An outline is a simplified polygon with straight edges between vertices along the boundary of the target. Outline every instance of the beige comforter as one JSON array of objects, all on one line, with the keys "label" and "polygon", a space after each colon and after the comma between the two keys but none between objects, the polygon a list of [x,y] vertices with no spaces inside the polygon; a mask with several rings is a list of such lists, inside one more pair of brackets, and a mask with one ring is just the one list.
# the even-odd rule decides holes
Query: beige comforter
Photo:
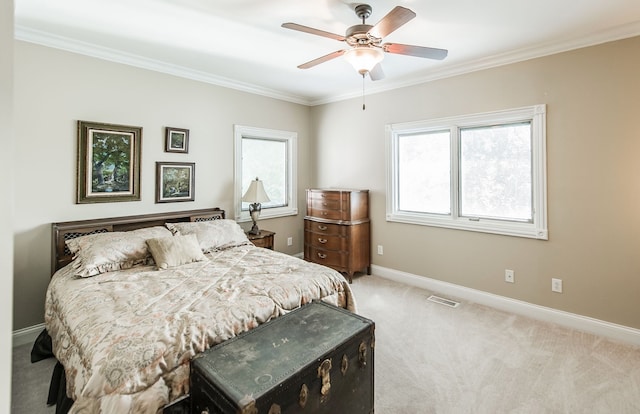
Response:
[{"label": "beige comforter", "polygon": [[211,261],[193,263],[166,270],[157,270],[150,266],[141,266],[131,269],[106,273],[88,278],[78,278],[72,275],[70,266],[61,269],[52,279],[47,293],[45,323],[53,342],[54,354],[64,366],[67,379],[67,393],[75,402],[70,412],[113,413],[154,413],[189,390],[189,361],[194,355],[316,298],[355,311],[355,303],[349,285],[342,275],[328,268],[280,253],[252,246],[241,246],[206,255]]}]

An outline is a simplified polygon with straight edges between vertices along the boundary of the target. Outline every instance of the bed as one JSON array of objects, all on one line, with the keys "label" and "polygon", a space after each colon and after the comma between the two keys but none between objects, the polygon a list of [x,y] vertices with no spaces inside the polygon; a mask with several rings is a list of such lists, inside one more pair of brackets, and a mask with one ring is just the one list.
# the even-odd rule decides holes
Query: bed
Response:
[{"label": "bed", "polygon": [[58,401],[57,412],[147,413],[166,412],[189,393],[189,361],[198,353],[316,299],[354,311],[356,304],[348,283],[341,274],[329,268],[251,244],[235,221],[227,220],[223,210],[215,208],[171,213],[58,223],[52,224],[52,278],[47,292],[45,311],[45,330],[37,342],[51,341],[52,353],[59,362],[52,381],[49,399]]}]

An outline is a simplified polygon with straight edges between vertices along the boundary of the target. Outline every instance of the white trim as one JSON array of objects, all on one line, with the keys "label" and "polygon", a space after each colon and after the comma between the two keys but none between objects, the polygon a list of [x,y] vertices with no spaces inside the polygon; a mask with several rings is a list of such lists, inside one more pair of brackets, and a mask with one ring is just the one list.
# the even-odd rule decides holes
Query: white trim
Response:
[{"label": "white trim", "polygon": [[[35,29],[16,23],[14,29],[16,39],[98,58],[173,75],[264,96],[309,106],[315,106],[361,97],[361,91],[323,97],[316,99],[299,95],[292,95],[200,71],[156,60],[145,58],[117,50]],[[408,77],[371,86],[366,92],[370,95],[474,72],[587,47],[618,40],[634,37],[640,34],[640,21],[627,24],[605,30],[585,37],[546,42],[517,50],[486,57],[467,62],[449,65],[443,65],[441,69],[430,70],[426,75],[417,77]]]},{"label": "white trim", "polygon": [[297,201],[297,133],[295,132],[269,129],[238,125],[234,125],[234,214],[236,222],[246,222],[251,220],[248,211],[242,211],[242,140],[245,137],[249,137],[270,140],[286,141],[287,147],[287,185],[289,189],[287,196],[287,206],[283,207],[270,208],[261,210],[260,219],[272,218],[290,216],[298,214]]},{"label": "white trim", "polygon": [[[387,200],[386,207],[386,221],[448,228],[538,239],[548,240],[546,190],[546,104],[489,112],[385,125],[386,143]],[[460,158],[459,129],[465,127],[484,126],[516,122],[531,121],[532,157],[532,176],[533,218],[532,222],[525,222],[480,218],[472,218],[460,216],[458,211],[459,195],[459,182],[458,175]],[[439,132],[450,131],[451,159],[450,164],[451,208],[449,214],[434,214],[399,210],[398,146],[400,137],[417,133]]]},{"label": "white trim", "polygon": [[308,106],[310,102],[306,98],[220,76],[211,73],[141,56],[115,49],[54,34],[20,25],[15,25],[15,39],[28,42],[113,62],[176,76],[258,95]]},{"label": "white trim", "polygon": [[[582,331],[635,345],[640,345],[640,330],[596,319],[550,308],[462,286],[372,264],[372,273],[384,278],[456,298],[473,302],[508,312]],[[13,348],[33,342],[44,328],[44,323],[18,330],[13,332]],[[303,253],[297,253],[292,256],[302,258]]]},{"label": "white trim", "polygon": [[[583,37],[550,41],[515,50],[454,64],[443,64],[437,68],[426,72],[424,76],[410,77],[403,77],[395,81],[390,81],[382,83],[369,83],[367,89],[367,95],[371,95],[439,80],[534,59],[624,39],[640,35],[640,22],[632,22]],[[309,106],[316,106],[361,97],[362,91],[355,91],[333,96],[324,97],[310,101]]]},{"label": "white trim", "polygon": [[534,319],[552,323],[573,329],[640,346],[640,330],[633,328],[588,317],[530,303],[486,292],[430,278],[383,267],[372,264],[372,273],[378,276],[445,295],[473,302],[508,312],[529,317]]},{"label": "white trim", "polygon": [[13,331],[12,340],[12,345],[14,348],[22,345],[29,344],[33,344],[36,339],[45,327],[44,323],[33,325],[33,326]]}]

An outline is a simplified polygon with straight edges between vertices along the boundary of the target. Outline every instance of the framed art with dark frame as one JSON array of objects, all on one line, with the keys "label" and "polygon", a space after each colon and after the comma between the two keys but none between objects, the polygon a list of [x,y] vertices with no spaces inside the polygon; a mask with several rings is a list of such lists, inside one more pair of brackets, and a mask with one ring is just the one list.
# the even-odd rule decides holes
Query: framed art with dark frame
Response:
[{"label": "framed art with dark frame", "polygon": [[184,153],[188,153],[189,135],[189,130],[180,128],[166,127],[165,130],[165,152]]},{"label": "framed art with dark frame", "polygon": [[140,172],[142,127],[111,124],[82,121],[77,121],[77,128],[78,149],[77,156],[77,196],[76,200],[77,204],[89,203],[135,201],[140,201]]},{"label": "framed art with dark frame", "polygon": [[195,201],[195,163],[169,162],[156,162],[156,203],[176,202],[185,201]]}]

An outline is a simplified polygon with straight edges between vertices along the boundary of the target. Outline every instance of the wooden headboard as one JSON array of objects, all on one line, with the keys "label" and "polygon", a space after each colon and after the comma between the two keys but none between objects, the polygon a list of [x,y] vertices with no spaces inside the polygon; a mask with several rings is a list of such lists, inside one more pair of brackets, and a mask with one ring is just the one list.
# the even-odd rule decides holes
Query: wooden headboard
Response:
[{"label": "wooden headboard", "polygon": [[123,231],[128,231],[147,227],[162,226],[166,223],[207,221],[225,218],[225,211],[218,208],[162,213],[132,216],[52,223],[52,274],[72,261],[72,255],[66,246],[65,241],[84,235],[104,232]]}]

